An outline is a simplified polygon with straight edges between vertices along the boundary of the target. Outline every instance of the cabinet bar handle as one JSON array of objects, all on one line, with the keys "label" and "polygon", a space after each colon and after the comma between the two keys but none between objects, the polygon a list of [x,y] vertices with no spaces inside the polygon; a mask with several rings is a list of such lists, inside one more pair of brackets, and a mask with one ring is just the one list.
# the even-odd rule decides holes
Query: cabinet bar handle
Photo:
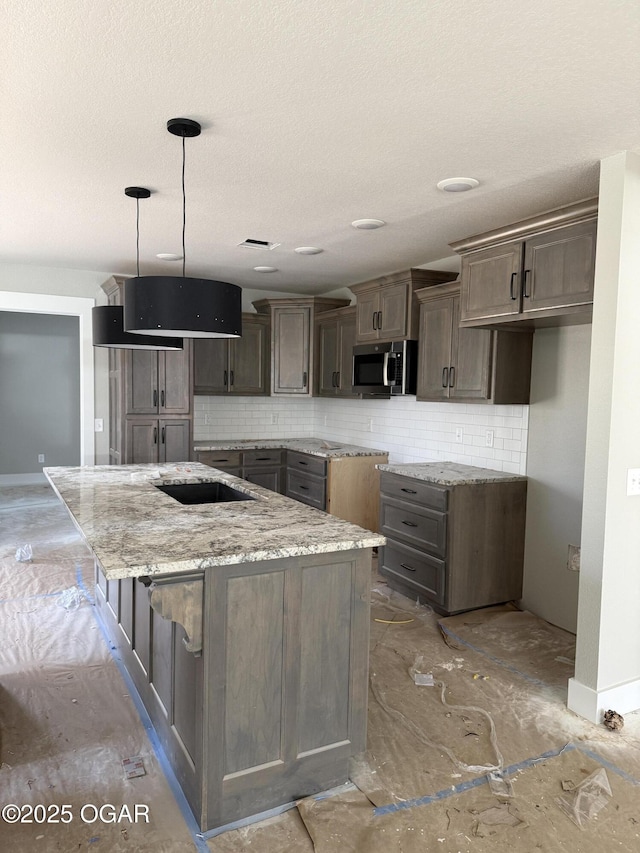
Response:
[{"label": "cabinet bar handle", "polygon": [[227,386],[228,382],[228,373],[225,369],[223,379],[225,387]]},{"label": "cabinet bar handle", "polygon": [[154,427],[153,432],[153,440],[154,444],[157,444],[158,432],[158,428],[156,427]]},{"label": "cabinet bar handle", "polygon": [[308,462],[300,460],[298,460],[298,464],[303,465],[308,465]]},{"label": "cabinet bar handle", "polygon": [[303,485],[299,485],[299,488],[302,490],[308,490],[308,487],[307,487]]},{"label": "cabinet bar handle", "polygon": [[444,367],[442,373],[442,387],[447,389],[448,385],[448,375],[449,369],[448,367]]},{"label": "cabinet bar handle", "polygon": [[377,312],[373,312],[372,315],[372,329],[376,331],[377,325],[376,326],[377,321]]},{"label": "cabinet bar handle", "polygon": [[271,461],[271,457],[258,457],[257,456],[256,461]]},{"label": "cabinet bar handle", "polygon": [[514,271],[511,275],[510,284],[510,298],[515,301],[517,299],[517,295],[515,292],[515,284],[517,277],[518,273]]},{"label": "cabinet bar handle", "polygon": [[449,369],[449,383],[448,383],[450,388],[453,388],[455,384],[455,368],[456,367],[452,366]]},{"label": "cabinet bar handle", "polygon": [[402,524],[412,527],[416,527],[418,526],[417,524],[410,521],[404,520],[403,519]]},{"label": "cabinet bar handle", "polygon": [[378,322],[377,326],[378,330],[382,330],[382,311],[378,311],[377,314],[378,318]]},{"label": "cabinet bar handle", "polygon": [[154,408],[156,408],[158,404],[158,396],[157,389],[154,389],[153,394],[153,404]]},{"label": "cabinet bar handle", "polygon": [[340,386],[340,371],[336,371],[336,388],[339,388]]},{"label": "cabinet bar handle", "polygon": [[161,440],[162,444],[165,444],[165,427],[162,427],[161,432]]},{"label": "cabinet bar handle", "polygon": [[303,387],[306,387],[308,382],[308,375],[306,371],[303,374]]},{"label": "cabinet bar handle", "polygon": [[523,296],[526,298],[530,298],[531,294],[527,292],[527,280],[528,276],[532,271],[529,269],[525,269],[523,279]]},{"label": "cabinet bar handle", "polygon": [[233,386],[234,384],[234,372],[232,369],[230,372],[230,385]]},{"label": "cabinet bar handle", "polygon": [[401,487],[401,491],[410,494],[417,494],[416,490],[411,489],[407,488]]},{"label": "cabinet bar handle", "polygon": [[332,387],[336,387],[336,372],[335,370],[332,374]]},{"label": "cabinet bar handle", "polygon": [[163,389],[160,394],[160,404],[164,409],[165,403],[165,393],[164,389]]},{"label": "cabinet bar handle", "polygon": [[401,562],[400,567],[405,569],[409,571],[415,572],[417,570],[416,569],[406,564],[402,563]]}]

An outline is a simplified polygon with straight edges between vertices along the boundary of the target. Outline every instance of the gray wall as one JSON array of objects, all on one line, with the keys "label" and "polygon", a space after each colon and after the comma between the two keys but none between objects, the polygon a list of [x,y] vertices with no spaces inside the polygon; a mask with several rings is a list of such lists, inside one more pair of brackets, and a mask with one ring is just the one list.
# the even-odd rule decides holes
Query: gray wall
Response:
[{"label": "gray wall", "polygon": [[[80,465],[80,363],[79,322],[77,317],[16,312],[0,312],[0,458],[0,475],[32,473],[39,472],[43,466]],[[45,463],[39,463],[37,456],[45,454]]]},{"label": "gray wall", "polygon": [[534,340],[527,467],[528,487],[523,606],[550,622],[572,632],[576,631],[579,574],[567,570],[568,544],[580,545],[591,331],[590,324],[549,329],[537,329]]}]

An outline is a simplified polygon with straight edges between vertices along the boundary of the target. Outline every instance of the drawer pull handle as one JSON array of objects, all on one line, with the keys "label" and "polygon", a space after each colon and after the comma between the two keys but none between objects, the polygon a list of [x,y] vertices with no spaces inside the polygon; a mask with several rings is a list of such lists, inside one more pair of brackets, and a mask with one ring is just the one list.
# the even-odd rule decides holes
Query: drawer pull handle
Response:
[{"label": "drawer pull handle", "polygon": [[410,521],[404,520],[403,519],[402,524],[412,527],[416,527],[418,526],[417,524]]},{"label": "drawer pull handle", "polygon": [[303,485],[299,485],[299,488],[302,490],[308,490],[308,487]]},{"label": "drawer pull handle", "polygon": [[300,460],[298,460],[298,464],[303,465],[308,465],[308,462]]},{"label": "drawer pull handle", "polygon": [[256,461],[271,461],[271,457],[258,457],[257,456]]},{"label": "drawer pull handle", "polygon": [[403,487],[402,486],[401,491],[410,494],[417,494],[416,490],[411,489]]},{"label": "drawer pull handle", "polygon": [[416,571],[416,569],[406,564],[402,563],[400,565],[403,569],[414,572]]}]

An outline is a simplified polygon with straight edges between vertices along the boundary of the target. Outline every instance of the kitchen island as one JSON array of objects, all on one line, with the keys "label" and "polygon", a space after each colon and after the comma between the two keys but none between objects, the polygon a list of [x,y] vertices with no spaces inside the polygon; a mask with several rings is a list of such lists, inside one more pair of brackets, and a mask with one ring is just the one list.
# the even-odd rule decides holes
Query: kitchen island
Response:
[{"label": "kitchen island", "polygon": [[96,611],[117,648],[152,720],[201,830],[210,830],[347,781],[349,757],[365,749],[371,548],[384,544],[384,537],[197,462],[177,464],[43,469],[96,559]]}]

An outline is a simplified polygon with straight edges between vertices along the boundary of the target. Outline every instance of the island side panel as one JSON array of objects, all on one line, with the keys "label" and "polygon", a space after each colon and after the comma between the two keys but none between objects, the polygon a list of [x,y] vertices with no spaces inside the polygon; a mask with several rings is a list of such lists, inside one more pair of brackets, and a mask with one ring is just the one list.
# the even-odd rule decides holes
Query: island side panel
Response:
[{"label": "island side panel", "polygon": [[371,551],[367,549],[273,560],[219,568],[206,574],[204,636],[205,698],[203,728],[205,743],[207,790],[201,829],[210,829],[281,805],[348,780],[349,757],[365,748],[366,717]]}]

